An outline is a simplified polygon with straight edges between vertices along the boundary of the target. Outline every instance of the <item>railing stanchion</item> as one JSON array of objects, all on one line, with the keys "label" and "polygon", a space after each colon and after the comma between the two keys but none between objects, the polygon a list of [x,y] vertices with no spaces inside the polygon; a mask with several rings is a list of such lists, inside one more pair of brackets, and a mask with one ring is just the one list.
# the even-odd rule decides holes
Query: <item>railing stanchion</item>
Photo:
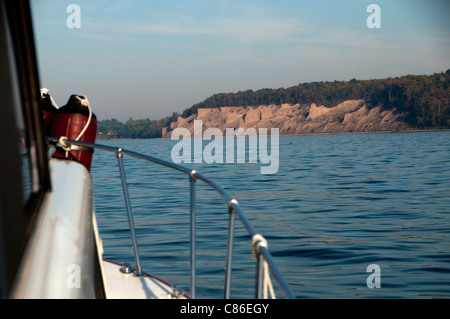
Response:
[{"label": "railing stanchion", "polygon": [[122,150],[123,149],[119,148],[116,154],[118,160],[124,196],[127,211],[127,215],[128,219],[132,242],[134,251],[135,259],[137,266],[136,276],[142,276],[142,268],[140,260],[136,237],[135,230],[132,213],[128,190],[125,173],[122,157],[123,157]]},{"label": "railing stanchion", "polygon": [[264,275],[264,269],[263,271],[264,263],[264,257],[260,252],[256,260],[256,277],[255,298],[258,299],[263,299],[263,295]]},{"label": "railing stanchion", "polygon": [[233,241],[234,235],[235,215],[236,215],[232,204],[237,204],[237,200],[233,199],[229,203],[228,214],[229,212],[229,222],[228,226],[227,245],[226,260],[225,271],[225,280],[224,295],[224,299],[230,299],[231,281],[232,263]]},{"label": "railing stanchion", "polygon": [[190,175],[190,231],[191,241],[190,264],[190,297],[195,300],[196,294],[195,290],[196,286],[196,235],[195,228],[196,224],[195,217],[195,182],[196,180],[194,175],[196,170],[193,170]]}]

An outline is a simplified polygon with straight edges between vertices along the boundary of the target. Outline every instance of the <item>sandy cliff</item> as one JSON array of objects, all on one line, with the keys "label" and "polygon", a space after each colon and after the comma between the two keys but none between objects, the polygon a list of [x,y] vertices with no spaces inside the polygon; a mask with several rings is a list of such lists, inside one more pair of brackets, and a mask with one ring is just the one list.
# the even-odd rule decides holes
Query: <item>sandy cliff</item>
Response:
[{"label": "sandy cliff", "polygon": [[372,132],[395,131],[407,129],[407,125],[401,120],[402,115],[391,111],[384,111],[379,107],[369,108],[363,100],[348,100],[333,107],[328,108],[314,104],[308,105],[291,104],[273,105],[263,105],[256,107],[225,107],[209,109],[204,108],[198,109],[198,114],[194,114],[187,118],[178,117],[177,121],[172,122],[170,126],[163,129],[163,137],[170,138],[173,130],[178,127],[188,128],[193,135],[194,120],[202,120],[204,130],[211,127],[218,128],[224,133],[226,128],[279,128],[280,135],[295,134],[326,133],[365,132]]}]

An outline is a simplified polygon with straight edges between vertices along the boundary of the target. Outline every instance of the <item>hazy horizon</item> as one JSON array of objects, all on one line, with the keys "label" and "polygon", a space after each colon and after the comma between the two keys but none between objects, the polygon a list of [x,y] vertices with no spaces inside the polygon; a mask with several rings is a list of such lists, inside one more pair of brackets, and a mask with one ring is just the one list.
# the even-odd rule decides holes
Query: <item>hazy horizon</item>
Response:
[{"label": "hazy horizon", "polygon": [[[49,89],[58,105],[65,105],[71,93],[86,94],[99,120],[115,118],[123,122],[130,118],[137,119],[148,118],[157,120],[184,110],[214,94],[251,90],[287,88],[306,82],[378,79],[408,75],[428,75],[449,70],[450,35],[450,23],[447,18],[450,8],[450,2],[437,0],[360,1],[353,0],[335,1],[176,1],[110,0],[78,1],[43,0],[31,1],[40,70],[41,86]],[[380,9],[380,27],[370,28],[366,21],[373,12],[366,12],[369,4],[377,4]],[[80,9],[79,27],[70,28],[67,20],[73,12],[67,9],[73,3]]]}]

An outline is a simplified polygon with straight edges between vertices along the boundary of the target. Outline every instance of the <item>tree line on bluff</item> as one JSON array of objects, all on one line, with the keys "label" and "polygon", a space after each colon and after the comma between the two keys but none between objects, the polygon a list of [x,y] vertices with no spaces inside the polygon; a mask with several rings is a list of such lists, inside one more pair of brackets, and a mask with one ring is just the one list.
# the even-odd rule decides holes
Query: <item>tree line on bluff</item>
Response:
[{"label": "tree line on bluff", "polygon": [[405,114],[404,123],[418,129],[443,128],[450,129],[450,107],[449,103],[450,89],[449,85],[450,75],[450,68],[445,72],[429,75],[410,75],[392,78],[369,80],[359,80],[303,83],[289,88],[251,90],[241,91],[234,93],[218,93],[185,110],[180,114],[174,112],[172,116],[157,120],[135,120],[131,118],[124,124],[115,119],[98,122],[98,130],[100,134],[116,138],[156,138],[161,137],[162,128],[166,127],[180,115],[185,118],[197,113],[199,108],[217,108],[229,106],[239,106],[248,107],[273,104],[278,105],[283,103],[304,105],[313,103],[327,107],[332,107],[347,100],[355,100],[364,99],[369,108],[381,105],[384,110],[396,110],[396,112]]}]

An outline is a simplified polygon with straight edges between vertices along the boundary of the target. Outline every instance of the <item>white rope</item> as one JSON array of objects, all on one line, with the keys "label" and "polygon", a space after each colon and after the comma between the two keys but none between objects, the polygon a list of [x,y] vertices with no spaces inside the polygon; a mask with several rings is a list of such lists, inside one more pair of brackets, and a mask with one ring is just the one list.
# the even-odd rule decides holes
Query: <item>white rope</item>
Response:
[{"label": "white rope", "polygon": [[57,109],[58,109],[58,106],[51,95],[50,96],[50,92],[49,90],[45,88],[42,88],[40,89],[41,99],[43,99],[45,95],[48,95],[50,99],[52,105]]},{"label": "white rope", "polygon": [[268,290],[270,290],[271,299],[276,299],[273,287],[271,280],[269,270],[268,263],[264,258],[264,299],[268,299]]},{"label": "white rope", "polygon": [[68,154],[71,148],[71,145],[66,142],[66,141],[68,138],[64,136],[61,136],[59,140],[59,143],[64,151],[65,151],[65,155],[68,159]]},{"label": "white rope", "polygon": [[[267,260],[263,257],[263,270],[264,274],[263,291],[263,298],[266,299],[268,298],[268,291],[270,291],[270,294],[272,299],[276,299],[273,287],[270,276],[269,268]],[[258,252],[259,247],[262,246],[267,248],[268,246],[267,240],[261,235],[257,234],[253,236],[252,241],[252,253],[255,259],[258,259],[259,257],[260,252]]]},{"label": "white rope", "polygon": [[66,143],[66,141],[68,138],[64,136],[61,136],[59,140],[59,142],[62,148],[66,151],[70,150],[70,144]]},{"label": "white rope", "polygon": [[81,104],[88,107],[89,111],[89,115],[88,120],[85,126],[78,136],[75,140],[76,141],[78,141],[83,135],[87,129],[91,121],[92,115],[92,111],[89,103],[86,96],[82,96],[83,98],[81,100]]}]

